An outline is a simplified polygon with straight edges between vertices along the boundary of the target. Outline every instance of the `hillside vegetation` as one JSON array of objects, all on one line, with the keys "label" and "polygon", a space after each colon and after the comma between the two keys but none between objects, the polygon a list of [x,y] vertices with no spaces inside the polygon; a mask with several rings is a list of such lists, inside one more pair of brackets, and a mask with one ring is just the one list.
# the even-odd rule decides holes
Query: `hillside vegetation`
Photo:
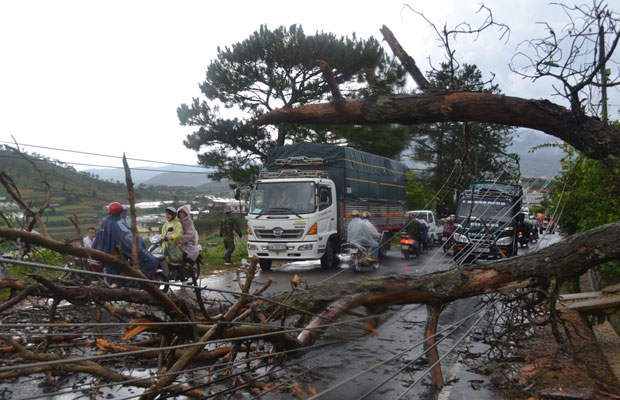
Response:
[{"label": "hillside vegetation", "polygon": [[[128,203],[128,196],[125,183],[117,183],[100,180],[93,174],[83,171],[78,171],[70,165],[35,154],[26,155],[43,173],[47,182],[51,186],[52,194],[50,207],[44,212],[44,219],[53,238],[60,239],[77,238],[76,231],[67,217],[76,216],[83,234],[89,226],[98,226],[106,212],[105,206],[113,201]],[[47,191],[38,172],[22,157],[7,149],[0,149],[0,169],[6,172],[14,181],[23,197],[36,210],[43,205],[46,199]],[[189,196],[199,194],[197,190],[193,188],[187,193],[177,187],[136,187],[136,201],[179,199],[183,196]],[[0,196],[5,197],[8,202],[13,200],[4,187],[0,185]],[[7,211],[18,212],[22,211],[14,208]]]}]

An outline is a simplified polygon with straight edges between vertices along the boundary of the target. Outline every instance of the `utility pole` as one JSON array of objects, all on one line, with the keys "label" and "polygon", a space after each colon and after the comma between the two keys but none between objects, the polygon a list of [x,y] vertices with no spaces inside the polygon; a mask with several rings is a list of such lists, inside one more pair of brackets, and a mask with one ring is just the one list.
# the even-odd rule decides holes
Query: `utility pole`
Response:
[{"label": "utility pole", "polygon": [[604,28],[600,23],[600,14],[599,17],[599,62],[601,66],[600,70],[601,76],[601,86],[602,96],[601,100],[602,104],[602,121],[606,124],[608,120],[607,99],[607,88],[606,84],[607,78],[607,71],[605,61]]}]

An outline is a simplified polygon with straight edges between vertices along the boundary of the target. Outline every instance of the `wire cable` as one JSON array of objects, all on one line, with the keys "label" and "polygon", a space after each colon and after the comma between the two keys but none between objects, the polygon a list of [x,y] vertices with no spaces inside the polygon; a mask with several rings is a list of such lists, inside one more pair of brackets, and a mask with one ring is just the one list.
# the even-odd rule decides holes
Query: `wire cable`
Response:
[{"label": "wire cable", "polygon": [[313,396],[308,399],[309,400],[317,399],[322,396],[352,381],[365,374],[402,356],[410,351],[414,348],[426,342],[428,339],[433,338],[451,329],[455,326],[464,324],[469,319],[480,312],[476,311],[460,320],[437,332],[431,336],[414,343],[413,345],[389,358],[378,363],[349,377]]},{"label": "wire cable", "polygon": [[[76,150],[67,149],[45,146],[19,143],[8,141],[0,141],[0,143],[16,145],[20,146],[52,150],[86,155],[118,159],[123,159],[123,156],[117,156],[99,153],[88,152]],[[167,165],[172,165],[189,167],[198,168],[205,168],[204,166],[185,164],[179,163],[165,162],[145,159],[133,158],[126,157],[127,160],[146,162]],[[68,162],[66,164],[72,164],[74,163]]]},{"label": "wire cable", "polygon": [[470,333],[477,325],[488,311],[490,308],[489,306],[479,317],[472,325],[454,344],[451,348],[426,370],[421,374],[420,378],[417,379],[396,399],[399,400],[408,393],[411,388],[413,388],[416,383],[420,381],[422,377],[426,375],[429,372],[437,365],[460,344],[460,342],[470,334]]}]

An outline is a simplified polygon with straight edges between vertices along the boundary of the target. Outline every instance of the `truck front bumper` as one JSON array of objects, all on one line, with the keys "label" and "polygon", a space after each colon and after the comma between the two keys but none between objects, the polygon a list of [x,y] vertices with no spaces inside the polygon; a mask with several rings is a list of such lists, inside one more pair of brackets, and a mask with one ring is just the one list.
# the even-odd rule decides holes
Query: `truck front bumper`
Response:
[{"label": "truck front bumper", "polygon": [[276,242],[248,241],[247,245],[249,257],[257,256],[262,259],[299,261],[304,260],[315,260],[321,258],[325,251],[324,244],[319,250],[319,242],[315,241],[309,242],[296,242],[292,243],[282,242]]},{"label": "truck front bumper", "polygon": [[[512,246],[496,246],[494,249],[489,246],[485,246],[479,245],[474,247],[471,243],[456,242],[454,246],[454,257],[466,255],[482,259],[496,259],[503,258],[503,256],[509,257],[512,256]],[[498,253],[501,252],[502,254]]]}]

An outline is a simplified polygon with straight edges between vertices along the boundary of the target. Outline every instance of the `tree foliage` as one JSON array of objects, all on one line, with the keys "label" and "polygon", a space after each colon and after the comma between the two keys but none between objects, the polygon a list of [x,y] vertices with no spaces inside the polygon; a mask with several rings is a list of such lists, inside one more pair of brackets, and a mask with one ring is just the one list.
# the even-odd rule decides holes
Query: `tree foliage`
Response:
[{"label": "tree foliage", "polygon": [[[620,184],[617,178],[620,174],[620,161],[616,158],[610,158],[603,162],[586,157],[581,152],[566,144],[561,145],[565,152],[565,156],[562,161],[562,169],[552,183],[553,187],[550,204],[552,218],[557,220],[562,231],[570,235],[589,230],[608,223],[620,221]],[[604,279],[611,278],[615,283],[620,273],[620,262],[616,261],[603,265],[600,269]],[[620,127],[620,122],[611,124]]]},{"label": "tree foliage", "polygon": [[[326,127],[280,125],[277,129],[257,126],[251,123],[255,117],[279,107],[293,107],[311,102],[330,99],[330,89],[322,75],[318,60],[326,61],[344,95],[351,98],[370,94],[370,86],[365,84],[366,76],[372,77],[372,91],[388,91],[405,85],[404,70],[385,54],[378,41],[373,38],[362,40],[355,37],[337,37],[329,32],[306,35],[300,26],[281,27],[271,31],[264,25],[244,41],[219,49],[217,57],[208,67],[205,80],[199,87],[206,100],[194,98],[191,104],[182,104],[177,111],[181,124],[197,128],[187,139],[184,145],[200,153],[198,157],[200,164],[217,168],[212,177],[216,179],[229,178],[237,182],[246,183],[255,175],[260,164],[265,161],[268,149],[288,143],[303,141],[347,143],[362,150],[375,149],[373,143],[381,143],[379,154],[395,157],[404,148],[406,141],[402,129],[392,130],[391,126],[368,128],[341,129]],[[222,107],[229,109],[235,117],[225,116]]]},{"label": "tree foliage", "polygon": [[567,145],[563,145],[567,155],[562,159],[562,171],[555,177],[551,204],[556,214],[560,216],[559,221],[562,231],[568,234],[573,234],[612,222],[620,221],[620,184],[617,178],[620,174],[620,162],[615,162],[608,160],[604,163],[600,161],[585,157],[578,151]]},{"label": "tree foliage", "polygon": [[[470,182],[483,179],[495,180],[498,174],[506,174],[501,180],[514,180],[515,171],[506,168],[515,162],[513,157],[505,153],[512,140],[512,131],[509,127],[494,124],[450,122],[440,122],[436,123],[411,126],[410,135],[413,153],[411,157],[414,161],[430,166],[427,172],[422,176],[433,190],[438,191],[443,187],[465,186]],[[497,85],[484,82],[481,71],[475,65],[463,64],[455,68],[447,63],[441,63],[441,69],[431,71],[427,74],[432,91],[444,91],[463,90],[497,94],[501,93]],[[438,206],[442,209],[450,209],[454,208],[452,196],[442,193]]]},{"label": "tree foliage", "polygon": [[433,208],[436,203],[433,198],[433,190],[427,187],[414,171],[409,171],[408,178],[405,190],[405,194],[406,208],[409,210],[417,210]]}]

